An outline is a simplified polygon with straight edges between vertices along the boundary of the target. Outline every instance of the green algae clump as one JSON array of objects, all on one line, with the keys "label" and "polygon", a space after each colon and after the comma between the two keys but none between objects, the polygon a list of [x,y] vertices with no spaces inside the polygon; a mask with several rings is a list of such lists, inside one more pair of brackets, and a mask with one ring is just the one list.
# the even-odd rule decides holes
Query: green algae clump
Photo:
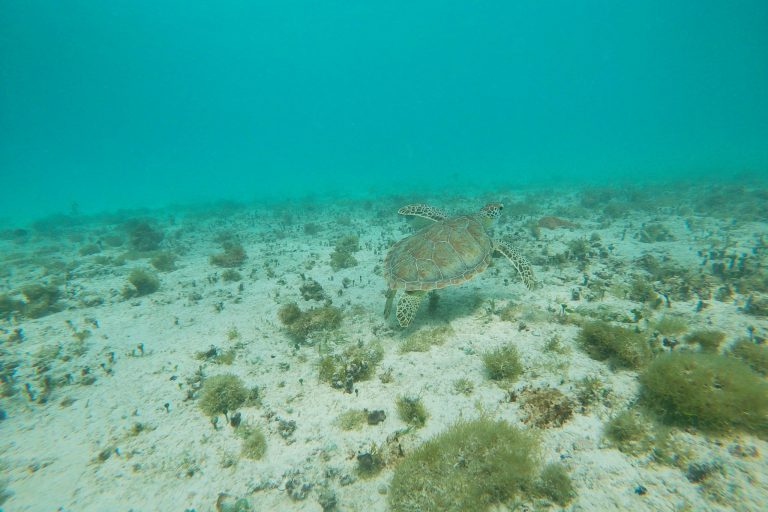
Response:
[{"label": "green algae clump", "polygon": [[158,290],[160,286],[160,281],[156,274],[148,270],[141,268],[134,268],[128,276],[128,285],[123,289],[122,294],[124,298],[138,297],[148,295]]},{"label": "green algae clump", "polygon": [[358,237],[355,235],[347,235],[338,240],[334,249],[330,257],[330,265],[334,271],[338,271],[342,269],[349,268],[356,266],[359,263],[353,255],[356,252],[360,250],[359,241]]},{"label": "green algae clump", "polygon": [[234,268],[242,266],[247,258],[246,252],[240,243],[229,241],[223,241],[222,246],[223,252],[211,255],[209,260],[212,265],[227,268]]},{"label": "green algae clump", "polygon": [[523,371],[523,369],[517,348],[513,345],[509,344],[495,349],[483,355],[483,361],[489,377],[494,381],[505,380],[514,381]]},{"label": "green algae clump", "polygon": [[678,335],[684,333],[688,328],[687,322],[681,317],[669,315],[661,315],[663,316],[652,325],[657,331],[663,335],[670,336]]},{"label": "green algae clump", "polygon": [[462,512],[485,511],[492,505],[505,502],[516,496],[532,492],[538,459],[538,442],[534,436],[505,422],[482,418],[471,421],[460,421],[435,437],[427,441],[407,456],[396,468],[391,483],[388,498],[392,512]]},{"label": "green algae clump", "polygon": [[319,307],[314,307],[302,312],[296,303],[289,303],[280,307],[278,311],[278,318],[285,327],[289,335],[295,340],[299,342],[306,342],[307,338],[320,332],[336,329],[340,326],[342,318],[342,313],[340,309],[329,304]]},{"label": "green algae clump", "polygon": [[582,328],[578,338],[581,345],[592,358],[600,361],[609,360],[616,366],[636,369],[645,366],[652,358],[651,350],[643,335],[630,330],[601,321],[587,322]]},{"label": "green algae clump", "polygon": [[147,252],[157,249],[164,238],[164,233],[154,228],[149,222],[143,221],[130,221],[127,225],[129,239],[129,243],[132,249],[141,252]]},{"label": "green algae clump", "polygon": [[649,422],[645,420],[640,413],[632,410],[624,410],[611,418],[606,424],[604,428],[604,435],[610,442],[614,446],[624,453],[635,455],[649,451],[652,447],[651,427]]},{"label": "green algae clump", "polygon": [[151,258],[150,262],[155,269],[162,272],[168,272],[172,271],[176,269],[175,263],[177,257],[173,252],[167,251],[162,251],[157,253]]},{"label": "green algae clump", "polygon": [[202,411],[209,416],[215,416],[222,413],[226,416],[228,412],[234,411],[245,403],[249,396],[249,392],[244,385],[240,378],[231,374],[223,374],[210,377],[205,379],[201,392],[201,398],[199,404]]},{"label": "green algae clump", "polygon": [[768,384],[755,373],[744,363],[734,358],[715,354],[681,352],[666,354],[654,360],[640,377],[643,401],[660,415],[662,419],[715,434],[739,430],[754,433],[764,438],[768,436]]},{"label": "green algae clump", "polygon": [[432,346],[442,345],[454,332],[450,325],[441,325],[433,328],[423,328],[413,333],[403,340],[398,349],[400,353],[415,352],[424,352],[429,351]]},{"label": "green algae clump", "polygon": [[768,348],[764,345],[757,344],[746,338],[743,338],[736,341],[732,347],[730,353],[748,365],[756,372],[764,376],[768,375]]},{"label": "green algae clump", "polygon": [[244,457],[254,460],[260,460],[266,452],[267,446],[266,438],[263,433],[258,427],[241,425],[237,429],[237,433],[243,440],[241,453]]},{"label": "green algae clump", "polygon": [[693,332],[684,337],[683,341],[688,344],[698,344],[702,352],[710,352],[717,353],[721,344],[725,339],[726,335],[723,331],[705,329],[701,329]]},{"label": "green algae clump", "polygon": [[342,389],[349,393],[353,392],[355,382],[366,380],[372,377],[378,364],[384,356],[384,350],[378,342],[371,342],[366,344],[357,344],[347,347],[339,354],[327,354],[321,357],[318,365],[319,377],[321,381],[330,383],[333,388]]},{"label": "green algae clump", "polygon": [[560,463],[550,463],[545,466],[542,471],[536,484],[536,492],[546,497],[555,503],[561,506],[565,506],[576,494],[570,478],[564,466]]},{"label": "green algae clump", "polygon": [[24,302],[20,300],[16,300],[7,294],[0,294],[0,318],[8,319],[15,313],[21,312],[24,306]]},{"label": "green algae clump", "polygon": [[62,294],[59,289],[54,285],[31,284],[21,288],[21,292],[26,300],[23,304],[22,309],[23,315],[30,318],[39,318],[62,310],[63,308],[57,303]]},{"label": "green algae clump", "polygon": [[421,399],[417,397],[399,396],[396,400],[396,404],[398,415],[402,421],[416,428],[420,428],[425,425],[429,415]]},{"label": "green algae clump", "polygon": [[367,423],[368,413],[365,409],[352,409],[338,415],[334,423],[334,425],[345,431],[359,430]]},{"label": "green algae clump", "polygon": [[576,397],[579,403],[580,404],[585,407],[598,403],[609,395],[610,391],[604,384],[598,376],[586,376],[576,383]]},{"label": "green algae clump", "polygon": [[522,409],[526,412],[526,417],[522,420],[526,423],[541,429],[561,426],[572,417],[575,404],[572,400],[556,388],[547,388],[526,389],[521,392],[522,404]]}]

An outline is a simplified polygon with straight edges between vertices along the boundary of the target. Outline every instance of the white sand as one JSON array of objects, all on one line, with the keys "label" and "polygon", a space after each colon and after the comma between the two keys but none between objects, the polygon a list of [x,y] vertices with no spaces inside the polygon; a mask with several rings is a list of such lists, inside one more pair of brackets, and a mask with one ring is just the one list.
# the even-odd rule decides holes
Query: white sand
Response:
[{"label": "white sand", "polygon": [[[248,499],[255,510],[320,511],[319,494],[325,487],[336,494],[339,510],[386,511],[386,489],[397,462],[395,457],[379,475],[368,480],[356,477],[356,454],[401,432],[399,441],[405,453],[462,417],[475,418],[482,412],[527,429],[521,401],[509,402],[507,390],[485,377],[481,353],[509,341],[518,346],[526,371],[509,389],[555,387],[573,399],[578,379],[598,375],[610,390],[609,400],[576,412],[564,425],[541,430],[542,460],[564,462],[578,493],[568,510],[763,510],[768,500],[767,443],[747,434],[718,438],[677,430],[673,434],[691,453],[690,462],[718,462],[725,469],[702,483],[689,483],[684,470],[654,462],[649,454],[626,455],[604,440],[601,427],[611,415],[626,408],[638,395],[637,373],[590,359],[576,344],[577,326],[556,322],[561,303],[570,309],[605,307],[628,317],[637,304],[609,293],[600,301],[572,300],[571,290],[581,287],[584,273],[594,276],[603,271],[615,285],[628,282],[641,254],[669,255],[681,265],[699,266],[697,250],[709,248],[710,238],[731,239],[734,252],[747,252],[766,224],[743,224],[731,229],[728,219],[700,219],[701,228],[687,230],[683,217],[669,212],[633,213],[603,228],[590,216],[572,219],[581,228],[542,230],[542,239],[533,242],[522,224],[530,218],[513,217],[496,229],[497,235],[525,232],[519,248],[535,262],[546,246],[552,255],[563,251],[567,241],[599,233],[603,247],[612,246],[609,258],[593,257],[587,271],[579,271],[575,262],[534,268],[543,286],[531,293],[522,286],[505,259],[495,259],[493,267],[470,282],[440,291],[437,313],[432,318],[424,304],[413,326],[404,332],[382,316],[385,284],[372,270],[382,262],[388,241],[408,235],[410,227],[395,215],[397,200],[370,208],[358,204],[290,210],[291,220],[268,209],[245,209],[224,217],[178,212],[173,226],[163,214],[156,217],[166,233],[165,244],[180,252],[176,270],[161,274],[161,290],[148,296],[125,300],[120,293],[131,267],[150,267],[147,260],[128,261],[123,267],[102,266],[76,254],[80,245],[67,241],[34,240],[22,245],[3,240],[0,251],[12,271],[4,279],[7,289],[42,280],[40,262],[21,263],[21,259],[43,246],[57,247],[50,257],[75,263],[63,303],[68,309],[45,317],[2,324],[6,339],[14,328],[23,328],[24,341],[2,343],[2,362],[19,361],[15,396],[1,399],[8,418],[0,423],[0,465],[10,493],[3,511],[213,510],[220,492]],[[380,341],[386,353],[373,379],[356,383],[357,393],[348,394],[318,380],[316,346],[295,347],[276,318],[279,306],[295,300],[303,310],[318,303],[300,298],[301,273],[318,281],[346,315],[335,338],[346,343]],[[240,456],[241,441],[221,418],[218,431],[188,394],[188,381],[202,364],[206,376],[232,372],[261,390],[262,405],[241,408],[243,422],[263,428],[268,444],[266,455],[256,462]],[[695,314],[696,301],[674,301],[664,312],[684,314],[694,328],[711,326],[727,332],[727,344],[746,334],[748,325],[765,334],[768,322],[740,312],[745,297],[737,295],[731,303],[708,300],[709,308]],[[229,230],[242,241],[249,258],[241,270],[243,287],[212,278],[223,271],[209,264],[209,255],[220,250],[213,237]],[[31,403],[23,390],[25,381],[41,392],[32,363],[41,348],[63,345],[50,371],[53,376],[72,374],[73,384],[56,387],[46,404]],[[454,331],[444,344],[422,353],[398,353],[399,341],[414,330],[448,322]],[[408,432],[395,411],[395,398],[400,394],[419,395],[431,415],[424,428]],[[349,233],[360,235],[358,266],[333,273],[328,261],[336,239]],[[337,415],[351,408],[383,409],[388,417],[381,424],[346,433],[333,423]],[[641,225],[658,216],[677,240],[648,244],[633,238]],[[206,364],[194,356],[214,345],[224,350],[239,345],[233,365]],[[454,211],[473,211],[485,201],[476,197],[450,202],[431,197],[430,202]],[[76,340],[66,322],[91,331],[83,354],[61,357],[72,352]],[[286,489],[290,480],[312,485],[305,499],[292,499]],[[513,323],[499,319],[498,310],[509,304],[521,304],[522,310]],[[464,376],[476,385],[470,396],[453,393],[453,382]],[[557,335],[569,352],[561,355],[544,352],[545,341]],[[279,433],[279,420],[296,421],[296,431],[286,440]],[[323,229],[317,235],[305,235],[303,225],[313,221]],[[97,379],[92,385],[80,385],[85,366]],[[734,456],[736,444],[757,450],[754,455]],[[81,298],[103,297],[101,306],[83,307]],[[95,238],[102,225],[83,228],[86,238]],[[105,249],[99,256],[119,256],[126,248]],[[129,431],[138,421],[148,428],[134,437]],[[384,384],[378,377],[391,367],[393,382]],[[546,214],[554,214],[561,201],[545,203]],[[344,277],[356,281],[338,297]],[[227,332],[235,327],[240,338],[228,341]],[[640,484],[648,490],[642,497],[634,491]],[[103,450],[111,455],[105,460],[97,460]],[[267,276],[267,263],[276,276]]]}]

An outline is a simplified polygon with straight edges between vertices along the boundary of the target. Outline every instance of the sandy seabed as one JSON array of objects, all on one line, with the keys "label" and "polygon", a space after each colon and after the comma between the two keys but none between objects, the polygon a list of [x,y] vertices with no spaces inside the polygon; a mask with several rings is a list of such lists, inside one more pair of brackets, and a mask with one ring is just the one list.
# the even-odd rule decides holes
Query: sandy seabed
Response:
[{"label": "sandy seabed", "polygon": [[[740,337],[766,338],[768,320],[744,309],[750,296],[737,291],[719,301],[717,295],[729,278],[713,270],[730,255],[764,256],[768,224],[755,219],[709,214],[696,207],[696,196],[658,198],[635,204],[615,190],[609,198],[570,193],[511,192],[502,196],[390,198],[375,201],[311,202],[257,206],[226,205],[97,217],[74,222],[72,218],[51,219],[32,228],[6,230],[0,245],[0,293],[23,302],[22,288],[32,283],[56,285],[61,295],[40,314],[8,313],[0,324],[3,391],[0,429],[3,511],[222,510],[241,497],[258,511],[386,511],[389,485],[399,459],[461,418],[491,417],[539,433],[541,463],[562,462],[577,493],[562,509],[585,510],[764,510],[768,499],[768,444],[756,436],[738,431],[720,437],[675,425],[670,433],[681,453],[675,462],[662,463],[651,451],[623,452],[604,435],[604,423],[636,402],[640,390],[638,371],[591,359],[577,341],[582,319],[604,319],[642,331],[656,351],[685,350],[684,332],[664,336],[654,332],[654,324],[665,315],[685,320],[688,332],[705,327],[726,332],[722,352]],[[494,258],[492,267],[469,282],[440,290],[405,331],[383,315],[385,285],[381,269],[388,245],[414,232],[412,224],[396,214],[399,205],[423,201],[455,213],[474,212],[489,200],[503,200],[507,206],[493,236],[510,240],[532,263],[540,286],[526,290],[505,258]],[[266,437],[267,451],[259,461],[241,455],[242,439],[221,415],[216,424],[200,410],[200,380],[226,372],[239,376],[248,388],[258,387],[258,398],[239,408],[241,424],[260,429]],[[377,343],[384,352],[371,377],[354,383],[349,392],[320,380],[318,366],[324,354],[342,352],[348,345]],[[293,338],[279,319],[278,308],[293,301],[304,311],[331,302],[344,315],[338,329],[310,333],[304,341]],[[512,382],[497,382],[488,378],[481,355],[510,342],[519,351],[524,373]],[[141,217],[164,236],[157,251],[132,251],[128,219]],[[430,416],[422,428],[413,428],[399,418],[395,404],[398,396],[420,397]],[[527,406],[525,397],[539,389],[555,389],[566,410],[557,418]],[[337,240],[350,235],[359,237],[354,266],[334,270],[329,262]],[[384,410],[386,420],[343,431],[337,417],[351,409]],[[230,272],[211,263],[211,256],[222,252],[222,241],[241,244],[248,257]],[[144,268],[160,277],[159,290],[142,296],[126,280],[133,268]],[[647,265],[651,256],[659,263],[699,274],[696,286],[688,286],[683,275],[655,281]],[[366,478],[358,473],[359,456],[375,447],[385,455],[382,471]],[[579,400],[579,384],[586,376],[600,379],[604,391],[598,400],[586,404]],[[637,279],[648,282],[661,298],[657,308],[630,298]],[[560,510],[542,497],[522,498],[497,510]],[[441,337],[424,352],[402,351],[410,335]],[[158,251],[175,255],[173,269],[161,271],[151,265]],[[690,477],[693,464],[717,469],[701,479]],[[301,286],[314,282],[314,298],[303,298]],[[471,389],[457,390],[456,380],[466,379]]]}]

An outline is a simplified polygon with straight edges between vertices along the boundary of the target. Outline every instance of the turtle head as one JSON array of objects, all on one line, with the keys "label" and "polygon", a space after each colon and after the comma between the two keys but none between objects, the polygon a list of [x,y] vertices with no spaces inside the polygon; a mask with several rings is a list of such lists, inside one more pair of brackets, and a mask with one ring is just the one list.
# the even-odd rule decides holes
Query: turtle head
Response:
[{"label": "turtle head", "polygon": [[485,220],[486,224],[490,225],[494,221],[500,217],[503,206],[501,203],[487,203],[480,211],[481,217]]}]

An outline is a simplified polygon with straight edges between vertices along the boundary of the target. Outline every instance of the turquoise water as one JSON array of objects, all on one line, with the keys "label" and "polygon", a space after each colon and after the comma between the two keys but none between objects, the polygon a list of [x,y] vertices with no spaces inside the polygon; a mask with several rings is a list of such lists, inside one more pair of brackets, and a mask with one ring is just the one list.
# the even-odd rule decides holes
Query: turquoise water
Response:
[{"label": "turquoise water", "polygon": [[574,2],[339,2],[284,1],[271,3],[168,1],[95,2],[4,2],[0,19],[0,166],[3,192],[0,217],[17,221],[70,210],[73,204],[85,212],[220,199],[281,199],[308,195],[363,196],[437,188],[459,189],[571,182],[598,183],[676,177],[739,180],[745,173],[764,177],[768,172],[768,3],[760,0],[734,3],[706,1]]},{"label": "turquoise water", "polygon": [[0,3],[0,511],[217,510],[431,511],[508,510],[764,511],[768,493],[768,1],[401,2],[307,1],[256,2],[28,0]]}]

